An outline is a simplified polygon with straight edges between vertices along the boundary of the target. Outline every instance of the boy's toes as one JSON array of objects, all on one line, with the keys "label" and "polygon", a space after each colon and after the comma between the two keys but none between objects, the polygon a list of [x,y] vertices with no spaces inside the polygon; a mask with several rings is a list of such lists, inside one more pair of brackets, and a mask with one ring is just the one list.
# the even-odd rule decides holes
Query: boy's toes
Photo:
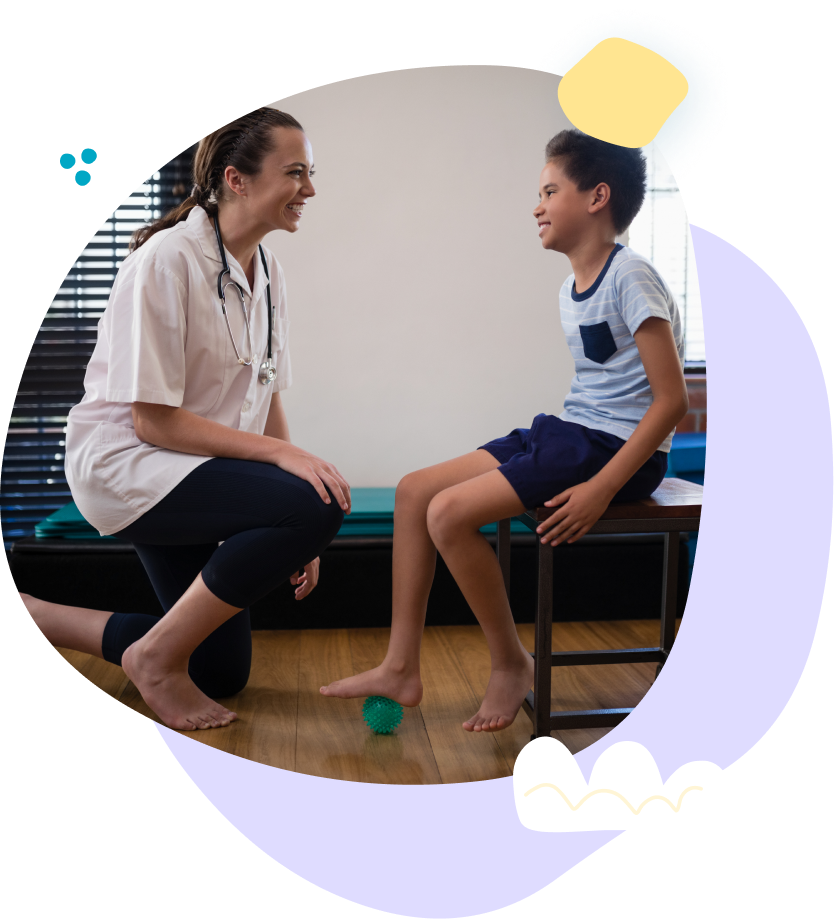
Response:
[{"label": "boy's toes", "polygon": [[482,732],[484,729],[484,718],[481,716],[477,716],[474,720],[473,727],[474,732]]}]

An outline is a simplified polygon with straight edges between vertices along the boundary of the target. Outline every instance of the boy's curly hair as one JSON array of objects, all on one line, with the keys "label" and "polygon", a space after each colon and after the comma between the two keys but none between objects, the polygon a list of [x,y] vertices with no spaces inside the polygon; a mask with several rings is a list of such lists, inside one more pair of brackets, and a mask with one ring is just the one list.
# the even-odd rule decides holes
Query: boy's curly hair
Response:
[{"label": "boy's curly hair", "polygon": [[599,140],[574,129],[562,130],[548,142],[546,149],[546,161],[558,160],[565,173],[577,186],[580,191],[590,190],[600,183],[607,183],[611,189],[610,210],[615,230],[618,235],[626,231],[641,208],[645,196],[646,184],[646,160],[640,148],[627,148]]}]

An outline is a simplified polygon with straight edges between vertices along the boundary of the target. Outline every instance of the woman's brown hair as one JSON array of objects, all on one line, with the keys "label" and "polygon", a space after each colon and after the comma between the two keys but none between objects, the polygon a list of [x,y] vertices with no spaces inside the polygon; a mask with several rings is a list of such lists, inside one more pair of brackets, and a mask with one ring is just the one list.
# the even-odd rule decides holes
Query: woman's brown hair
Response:
[{"label": "woman's brown hair", "polygon": [[304,130],[297,120],[288,114],[269,107],[262,107],[219,129],[201,140],[194,158],[193,175],[194,186],[189,197],[158,220],[134,232],[129,245],[129,252],[135,251],[157,232],[171,227],[185,219],[195,206],[202,206],[211,217],[218,213],[218,202],[223,196],[223,181],[226,167],[231,165],[244,175],[255,176],[259,174],[265,157],[274,150],[273,128],[280,127]]}]

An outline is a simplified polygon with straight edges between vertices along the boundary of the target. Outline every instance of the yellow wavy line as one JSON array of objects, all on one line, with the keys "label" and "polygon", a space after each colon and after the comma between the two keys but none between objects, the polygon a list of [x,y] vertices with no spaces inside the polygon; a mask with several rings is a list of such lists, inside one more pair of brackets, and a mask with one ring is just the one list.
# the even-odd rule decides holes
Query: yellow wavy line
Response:
[{"label": "yellow wavy line", "polygon": [[552,788],[560,795],[572,811],[576,811],[590,798],[599,794],[611,794],[623,801],[634,814],[638,815],[647,804],[654,800],[661,800],[668,804],[675,813],[679,812],[684,796],[692,790],[703,791],[703,786],[690,786],[681,793],[677,805],[663,795],[653,795],[643,801],[637,809],[620,793],[611,789],[597,789],[587,794],[574,806],[561,789],[550,783],[541,783],[524,793],[525,798],[537,790],[546,787]]}]

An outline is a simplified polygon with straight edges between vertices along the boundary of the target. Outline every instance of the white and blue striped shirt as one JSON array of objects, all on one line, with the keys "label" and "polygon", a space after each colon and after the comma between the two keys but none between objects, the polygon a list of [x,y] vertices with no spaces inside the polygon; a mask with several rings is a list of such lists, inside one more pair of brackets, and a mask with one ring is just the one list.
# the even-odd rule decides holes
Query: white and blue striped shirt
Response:
[{"label": "white and blue striped shirt", "polygon": [[[561,319],[576,370],[560,419],[612,434],[627,441],[653,401],[653,397],[633,335],[645,319],[654,316],[670,321],[679,356],[683,364],[684,346],[680,316],[675,300],[658,272],[647,259],[628,248],[617,245],[592,287],[580,294],[576,293],[573,275],[566,280],[560,292]],[[666,452],[670,450],[672,436],[671,432],[658,449]]]}]

